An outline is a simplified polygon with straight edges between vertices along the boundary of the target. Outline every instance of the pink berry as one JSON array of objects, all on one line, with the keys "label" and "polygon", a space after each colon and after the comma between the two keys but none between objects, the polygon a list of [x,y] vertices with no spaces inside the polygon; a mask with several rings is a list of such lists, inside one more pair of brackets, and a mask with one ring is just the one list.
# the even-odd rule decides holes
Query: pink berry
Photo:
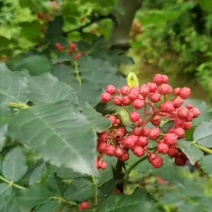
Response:
[{"label": "pink berry", "polygon": [[82,202],[80,205],[80,212],[82,210],[86,210],[90,208],[90,203],[88,202]]},{"label": "pink berry", "polygon": [[142,129],[140,127],[136,127],[135,129],[134,127],[133,134],[137,136],[141,136],[142,134]]},{"label": "pink berry", "polygon": [[178,149],[174,148],[175,147],[171,147],[170,149],[169,147],[168,154],[169,156],[173,158],[177,157],[178,153]]},{"label": "pink berry", "polygon": [[151,123],[155,126],[156,126],[160,125],[161,121],[161,117],[158,115],[156,115],[152,118]]},{"label": "pink berry", "polygon": [[158,128],[154,128],[150,130],[149,135],[148,137],[152,140],[156,140],[160,135],[160,129]]},{"label": "pink berry", "polygon": [[119,147],[116,147],[115,154],[116,157],[121,157],[126,151],[123,149]]},{"label": "pink berry", "polygon": [[186,99],[190,97],[191,93],[191,92],[190,88],[184,87],[185,88],[181,88],[179,92],[179,96],[183,99]]},{"label": "pink berry", "polygon": [[[182,107],[177,110],[177,114],[179,118],[184,119],[188,116],[189,111],[186,107]],[[193,119],[193,116],[192,117]]]},{"label": "pink berry", "polygon": [[174,93],[177,97],[178,96],[181,89],[182,88],[176,88],[174,89]]},{"label": "pink berry", "polygon": [[131,104],[131,103],[130,99],[126,96],[125,95],[122,99],[122,104],[125,106],[127,106]]},{"label": "pink berry", "polygon": [[157,148],[158,152],[164,154],[168,153],[169,149],[169,146],[165,143],[161,143],[163,142],[159,143],[158,147]]},{"label": "pink berry", "polygon": [[149,87],[145,84],[144,83],[141,87],[140,85],[140,90],[139,91],[142,96],[145,97],[150,93]]},{"label": "pink berry", "polygon": [[123,86],[122,88],[121,86],[120,93],[123,95],[128,95],[130,92],[130,88],[127,86]]},{"label": "pink berry", "polygon": [[183,128],[186,130],[188,130],[192,128],[192,123],[190,122],[185,122]]},{"label": "pink berry", "polygon": [[169,82],[168,81],[168,76],[159,74],[156,74],[153,79],[153,82],[157,84],[158,85],[165,83]]},{"label": "pink berry", "polygon": [[130,119],[132,122],[136,122],[139,121],[140,117],[141,118],[139,113],[135,111],[130,114]]},{"label": "pink berry", "polygon": [[137,142],[138,138],[138,136],[132,135],[131,135],[127,137],[123,140],[123,144],[128,148],[133,148]]},{"label": "pink berry", "polygon": [[150,100],[154,103],[159,102],[161,98],[161,95],[159,93],[155,93],[150,96]]},{"label": "pink berry", "polygon": [[112,97],[109,93],[106,92],[102,94],[101,97],[101,101],[104,102],[105,102],[105,103],[110,101]]},{"label": "pink berry", "polygon": [[114,104],[119,106],[122,105],[122,97],[120,96],[115,96],[113,100],[113,102]]},{"label": "pink berry", "polygon": [[162,84],[157,88],[159,89],[157,89],[160,94],[165,95],[170,93],[174,90],[173,89],[170,85],[166,84]]},{"label": "pink berry", "polygon": [[129,160],[129,156],[130,157],[128,152],[124,153],[119,159],[119,160],[124,161],[125,161]]},{"label": "pink berry", "polygon": [[109,156],[114,156],[115,154],[115,152],[116,148],[112,145],[108,145],[105,150],[105,153]]},{"label": "pink berry", "polygon": [[177,96],[173,101],[173,104],[175,108],[178,108],[182,106],[184,102],[184,101],[181,97]]},{"label": "pink berry", "polygon": [[172,102],[168,101],[166,102],[165,103],[161,105],[161,110],[162,112],[171,113],[175,111],[175,108]]},{"label": "pink berry", "polygon": [[144,101],[139,99],[136,99],[133,104],[133,107],[136,109],[141,109],[144,105]]},{"label": "pink berry", "polygon": [[167,133],[164,137],[164,143],[165,143],[170,146],[173,146],[177,144],[177,136],[173,133]]},{"label": "pink berry", "polygon": [[193,115],[193,117],[196,118],[200,116],[200,110],[198,108],[194,108],[192,109]]},{"label": "pink berry", "polygon": [[105,152],[107,145],[106,143],[100,143],[97,145],[97,149],[99,153],[101,153]]},{"label": "pink berry", "polygon": [[147,83],[147,85],[149,89],[150,92],[152,93],[156,92],[157,88],[157,84],[155,83]]},{"label": "pink berry", "polygon": [[152,164],[154,168],[159,168],[163,166],[163,160],[160,156],[156,156],[156,158],[151,161],[151,165]]},{"label": "pink berry", "polygon": [[103,170],[107,169],[108,165],[106,162],[102,162],[101,167],[102,171]]},{"label": "pink berry", "polygon": [[174,133],[179,137],[177,138],[183,138],[185,135],[185,130],[183,128],[179,127],[178,127],[174,129],[173,132]]},{"label": "pink berry", "polygon": [[144,147],[148,145],[148,138],[143,136],[139,136],[137,141],[137,145],[143,147]]},{"label": "pink berry", "polygon": [[111,121],[112,124],[114,125],[116,122],[116,117],[112,115],[108,117],[108,120]]},{"label": "pink berry", "polygon": [[106,90],[108,93],[112,95],[116,93],[116,87],[112,85],[108,85],[106,88]]},{"label": "pink berry", "polygon": [[144,156],[145,155],[145,151],[144,148],[143,148],[139,146],[136,146],[132,148],[133,153],[137,156],[140,157]]},{"label": "pink berry", "polygon": [[136,91],[131,90],[129,94],[128,93],[128,97],[131,101],[135,101],[139,96],[139,93]]}]

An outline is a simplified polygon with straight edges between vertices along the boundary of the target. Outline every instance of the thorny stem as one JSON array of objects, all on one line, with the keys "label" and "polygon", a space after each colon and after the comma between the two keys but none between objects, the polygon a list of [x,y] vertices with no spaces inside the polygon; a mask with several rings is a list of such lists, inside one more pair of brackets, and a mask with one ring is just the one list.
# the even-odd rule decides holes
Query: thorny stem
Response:
[{"label": "thorny stem", "polygon": [[82,81],[80,75],[79,66],[78,68],[78,64],[75,60],[74,64],[74,68],[77,80],[80,86],[82,85]]},{"label": "thorny stem", "polygon": [[142,162],[147,159],[148,156],[147,155],[143,157],[138,160],[130,166],[127,172],[126,177],[128,178],[131,172],[136,166]]}]

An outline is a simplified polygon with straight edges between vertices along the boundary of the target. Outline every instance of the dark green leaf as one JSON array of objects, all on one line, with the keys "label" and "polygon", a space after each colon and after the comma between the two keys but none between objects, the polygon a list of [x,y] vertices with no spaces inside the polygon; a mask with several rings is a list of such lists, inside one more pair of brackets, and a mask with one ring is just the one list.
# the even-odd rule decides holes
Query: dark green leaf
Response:
[{"label": "dark green leaf", "polygon": [[0,125],[0,153],[4,147],[6,140],[7,126],[8,125],[5,125],[1,127]]},{"label": "dark green leaf", "polygon": [[78,178],[80,179],[75,179],[67,189],[64,194],[65,199],[67,199],[71,201],[76,201],[81,202],[89,200],[94,194],[95,192],[95,185],[90,181],[84,178]]},{"label": "dark green leaf", "polygon": [[163,133],[167,133],[168,131],[174,127],[175,122],[173,121],[168,121],[168,122],[164,124],[161,128],[161,129]]},{"label": "dark green leaf", "polygon": [[54,212],[61,209],[61,203],[58,202],[53,200],[50,200],[49,202],[42,204],[39,208],[34,211],[36,212]]},{"label": "dark green leaf", "polygon": [[75,171],[82,173],[92,174],[96,174],[95,161],[95,156],[96,134],[92,129],[90,124],[77,106],[67,101],[64,101],[53,104],[48,104],[33,106],[29,110],[21,111],[10,124],[9,128],[13,137],[28,146],[32,150],[37,152],[46,160],[58,166],[64,165],[67,167],[71,168]]},{"label": "dark green leaf", "polygon": [[202,158],[203,154],[203,153],[200,149],[195,146],[190,142],[186,140],[182,140],[178,141],[178,144],[180,148],[189,159],[190,163],[193,165]]},{"label": "dark green leaf", "polygon": [[206,147],[212,147],[212,121],[208,122],[203,122],[198,126],[194,132],[194,136],[193,134],[194,139],[197,143]]},{"label": "dark green leaf", "polygon": [[19,207],[25,211],[29,211],[34,207],[37,205],[43,204],[46,201],[51,197],[51,193],[48,189],[44,184],[36,184],[31,187],[23,191],[18,195],[17,200]]},{"label": "dark green leaf", "polygon": [[[89,57],[84,57],[79,60],[79,68],[76,63],[75,69],[62,65],[57,66],[53,70],[53,74],[61,80],[59,81],[63,81],[69,84],[77,91],[78,95],[83,101],[87,101],[93,106],[97,105],[98,102],[100,102],[100,96],[103,90],[108,84],[114,84],[115,86],[119,86],[123,83],[123,79],[118,72],[117,68],[113,66],[104,60],[96,59]],[[78,72],[79,76],[76,76],[76,72]]]},{"label": "dark green leaf", "polygon": [[26,157],[20,147],[15,147],[17,148],[12,149],[5,157],[2,164],[2,172],[5,177],[6,178],[11,181],[15,182],[19,180],[23,177],[27,170],[26,159]]},{"label": "dark green leaf", "polygon": [[18,62],[15,66],[15,70],[18,71],[26,70],[29,71],[30,75],[39,75],[43,73],[49,72],[51,67],[49,60],[44,56],[34,55],[26,57]]},{"label": "dark green leaf", "polygon": [[142,211],[155,212],[157,211],[152,202],[148,201],[147,200],[147,194],[145,190],[137,190],[131,195],[112,195],[103,201],[99,206],[99,211],[104,212],[138,212]]}]

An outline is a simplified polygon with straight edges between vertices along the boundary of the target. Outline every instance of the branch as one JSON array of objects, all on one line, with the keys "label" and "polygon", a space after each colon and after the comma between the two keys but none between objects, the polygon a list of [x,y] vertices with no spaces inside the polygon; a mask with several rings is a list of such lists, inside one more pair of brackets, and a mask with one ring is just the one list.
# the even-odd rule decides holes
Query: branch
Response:
[{"label": "branch", "polygon": [[83,29],[88,27],[94,23],[95,23],[99,22],[105,19],[109,19],[113,21],[116,26],[117,22],[115,16],[111,13],[107,14],[109,15],[105,15],[91,16],[91,17],[89,22],[79,27],[68,31],[63,33],[63,34],[61,35],[66,36],[70,33],[75,32],[79,31],[77,32],[83,33]]},{"label": "branch", "polygon": [[130,48],[129,40],[129,36],[131,28],[132,23],[135,17],[136,13],[141,6],[143,1],[144,0],[119,0],[118,7],[121,11],[116,14],[115,15],[117,22],[117,24],[114,24],[109,43],[109,47],[112,49],[116,49],[127,50]]}]

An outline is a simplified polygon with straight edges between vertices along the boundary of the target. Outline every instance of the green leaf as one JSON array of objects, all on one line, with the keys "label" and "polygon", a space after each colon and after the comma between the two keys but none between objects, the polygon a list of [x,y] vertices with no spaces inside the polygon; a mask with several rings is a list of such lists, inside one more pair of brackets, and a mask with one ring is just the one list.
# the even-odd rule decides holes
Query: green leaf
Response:
[{"label": "green leaf", "polygon": [[30,95],[30,99],[33,103],[37,104],[42,103],[54,103],[63,100],[68,100],[74,103],[78,103],[78,99],[76,93],[73,88],[72,88],[68,85],[59,81],[58,80],[57,78],[52,75],[48,73],[46,73],[39,76],[34,76],[28,77],[29,85],[29,87],[31,91]]},{"label": "green leaf", "polygon": [[196,143],[197,142],[199,144],[204,146],[207,147],[211,148],[212,146],[212,121],[208,122],[203,122],[198,126],[194,132],[193,136]]},{"label": "green leaf", "polygon": [[78,179],[74,179],[70,186],[67,189],[64,194],[65,199],[72,201],[76,201],[81,202],[89,200],[94,194],[95,192],[95,185],[90,181],[84,178],[80,178]]},{"label": "green leaf", "polygon": [[37,212],[55,212],[56,210],[60,210],[61,208],[61,203],[58,202],[53,200],[50,200],[49,202],[42,204],[39,208],[34,211]]},{"label": "green leaf", "polygon": [[21,179],[25,174],[27,170],[26,159],[26,157],[20,147],[15,147],[17,148],[12,149],[5,157],[2,164],[2,172],[4,176],[5,177],[9,180],[15,182]]},{"label": "green leaf", "polygon": [[104,212],[138,212],[142,211],[155,212],[157,211],[152,202],[148,201],[147,200],[147,194],[145,190],[141,190],[137,189],[132,195],[112,195],[110,196],[101,203],[100,203],[98,212],[99,211]]},{"label": "green leaf", "polygon": [[72,179],[82,177],[83,175],[77,172],[75,172],[71,169],[66,168],[62,167],[57,167],[56,170],[54,170],[58,177],[62,178],[63,179]]},{"label": "green leaf", "polygon": [[[0,195],[6,194],[5,193],[8,193],[8,191],[10,190],[9,188],[11,188],[11,186],[5,183],[2,183],[0,184]],[[9,193],[10,193],[10,192]]]},{"label": "green leaf", "polygon": [[32,150],[37,152],[46,160],[58,166],[65,166],[72,169],[77,172],[88,174],[96,174],[95,161],[95,146],[97,137],[90,124],[79,108],[68,101],[63,101],[53,104],[46,104],[34,106],[27,110],[20,112],[12,121],[9,126],[10,131],[12,136],[27,146]]},{"label": "green leaf", "polygon": [[45,56],[34,55],[26,57],[18,62],[17,63],[14,68],[16,71],[20,71],[25,70],[29,71],[30,75],[39,75],[43,73],[49,72],[51,67],[49,60],[45,57]]},{"label": "green leaf", "polygon": [[89,103],[85,102],[86,103],[80,104],[80,105],[83,110],[83,112],[85,115],[88,121],[91,123],[93,127],[97,132],[101,132],[106,130],[107,129],[111,126],[111,122],[106,118],[101,115],[103,114],[98,113]]},{"label": "green leaf", "polygon": [[28,101],[29,95],[29,91],[26,78],[22,76],[23,75],[19,72],[13,72],[9,70],[5,64],[0,64],[0,111],[1,109],[0,118],[0,123],[8,122],[8,115],[10,111],[8,104],[12,102],[15,103],[25,103]]},{"label": "green leaf", "polygon": [[46,170],[46,166],[44,162],[43,164],[42,164],[34,169],[31,173],[29,180],[29,185],[31,185],[39,182],[41,178],[44,174]]},{"label": "green leaf", "polygon": [[173,122],[175,121],[169,121],[165,123],[161,128],[161,129],[163,133],[167,133],[169,130],[173,128],[175,123]]},{"label": "green leaf", "polygon": [[201,159],[200,162],[201,168],[210,176],[208,177],[212,177],[212,155],[207,155]]},{"label": "green leaf", "polygon": [[190,142],[186,140],[182,140],[178,141],[178,144],[180,148],[189,159],[190,163],[193,165],[202,158],[203,154],[203,153],[200,149],[195,146]]},{"label": "green leaf", "polygon": [[51,196],[51,192],[48,189],[44,184],[35,184],[35,185],[21,192],[17,197],[17,202],[20,208],[23,209],[25,210],[23,211],[29,211],[34,207],[43,203],[48,200]]}]

